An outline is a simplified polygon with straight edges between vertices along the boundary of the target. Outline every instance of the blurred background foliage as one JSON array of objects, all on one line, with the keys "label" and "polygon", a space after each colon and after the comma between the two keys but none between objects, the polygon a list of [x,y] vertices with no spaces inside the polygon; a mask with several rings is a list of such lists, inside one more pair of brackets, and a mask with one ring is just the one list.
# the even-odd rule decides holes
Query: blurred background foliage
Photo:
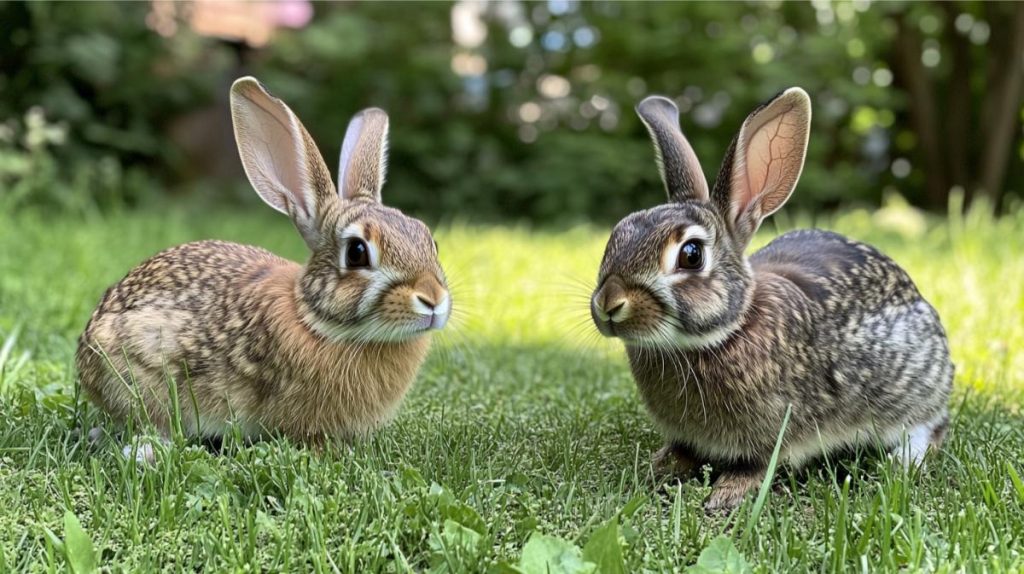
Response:
[{"label": "blurred background foliage", "polygon": [[258,201],[243,179],[232,138],[226,93],[234,77],[255,74],[302,117],[333,169],[347,121],[361,107],[380,105],[391,113],[390,172],[385,201],[427,218],[551,222],[583,219],[606,222],[663,199],[650,145],[631,108],[647,93],[673,97],[682,111],[682,124],[712,181],[723,153],[750,109],[791,84],[804,87],[812,96],[814,112],[809,158],[792,205],[807,210],[828,210],[847,205],[876,206],[896,194],[922,209],[945,210],[951,196],[1006,207],[1024,188],[1022,82],[1024,70],[1024,2],[771,2],[763,3],[473,2],[405,4],[365,2],[309,3],[157,2],[143,3],[1,3],[0,14],[0,200],[6,210],[29,206],[66,210],[108,210],[183,198],[192,203]]}]

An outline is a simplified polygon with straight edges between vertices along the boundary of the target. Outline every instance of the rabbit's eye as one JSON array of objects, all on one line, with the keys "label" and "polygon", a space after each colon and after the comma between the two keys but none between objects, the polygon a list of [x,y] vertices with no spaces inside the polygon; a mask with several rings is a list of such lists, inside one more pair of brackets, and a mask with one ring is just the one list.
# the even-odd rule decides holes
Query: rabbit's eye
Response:
[{"label": "rabbit's eye", "polygon": [[346,268],[361,268],[370,266],[369,249],[365,241],[358,238],[351,238],[347,244],[345,254],[345,264]]},{"label": "rabbit's eye", "polygon": [[698,241],[690,240],[683,244],[679,252],[677,264],[677,269],[694,270],[698,270],[702,268],[704,263],[703,247]]}]

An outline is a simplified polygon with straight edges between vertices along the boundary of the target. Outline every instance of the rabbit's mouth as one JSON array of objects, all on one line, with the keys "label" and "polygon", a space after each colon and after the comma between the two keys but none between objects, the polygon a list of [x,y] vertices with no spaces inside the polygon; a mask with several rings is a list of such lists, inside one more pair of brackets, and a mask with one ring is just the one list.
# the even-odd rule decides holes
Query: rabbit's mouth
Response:
[{"label": "rabbit's mouth", "polygon": [[645,344],[655,341],[666,341],[665,329],[656,325],[649,324],[640,317],[621,318],[617,316],[609,317],[606,313],[602,313],[598,310],[592,310],[592,316],[594,323],[598,330],[603,336],[611,338],[619,338],[628,344],[632,343]]},{"label": "rabbit's mouth", "polygon": [[609,321],[595,320],[595,324],[598,330],[603,336],[608,337],[617,337],[615,330],[615,323]]},{"label": "rabbit's mouth", "polygon": [[448,320],[449,316],[448,312],[442,313],[438,313],[433,313],[422,315],[416,319],[413,325],[415,330],[420,331],[440,330],[445,326]]},{"label": "rabbit's mouth", "polygon": [[675,321],[664,319],[654,324],[636,325],[628,321],[619,322],[611,320],[602,320],[595,316],[595,324],[602,335],[621,339],[628,346],[656,349],[692,350],[716,347],[731,337],[739,325],[731,325],[721,328],[712,329],[705,332],[690,333],[679,328]]}]

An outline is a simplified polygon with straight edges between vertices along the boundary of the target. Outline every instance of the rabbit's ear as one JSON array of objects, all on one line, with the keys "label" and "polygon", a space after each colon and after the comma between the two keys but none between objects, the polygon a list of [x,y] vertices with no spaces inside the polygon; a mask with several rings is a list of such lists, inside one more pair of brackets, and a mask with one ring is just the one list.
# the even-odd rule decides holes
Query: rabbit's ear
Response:
[{"label": "rabbit's ear", "polygon": [[271,207],[290,216],[308,244],[312,247],[319,243],[319,218],[327,201],[331,200],[335,193],[328,169],[311,138],[294,113],[279,99],[271,95],[254,77],[244,77],[235,81],[230,92],[230,98],[235,137],[243,165],[248,178],[260,197]]},{"label": "rabbit's ear", "polygon": [[790,196],[796,186],[804,164],[810,128],[811,112],[810,98],[801,88],[793,87],[781,93],[755,110],[748,116],[725,156],[712,196],[713,201],[722,216],[726,219],[738,240],[745,245],[751,238],[763,219],[778,210]]},{"label": "rabbit's ear", "polygon": [[677,202],[690,200],[707,201],[709,197],[708,185],[700,164],[692,148],[682,133],[679,123],[679,112],[673,101],[661,96],[649,96],[637,105],[636,111],[649,132],[654,144],[659,168],[669,199]]},{"label": "rabbit's ear", "polygon": [[378,108],[369,108],[360,112],[350,121],[341,150],[338,174],[338,187],[343,198],[350,199],[365,198],[380,202],[381,198],[381,189],[385,180],[389,121],[387,113]]}]

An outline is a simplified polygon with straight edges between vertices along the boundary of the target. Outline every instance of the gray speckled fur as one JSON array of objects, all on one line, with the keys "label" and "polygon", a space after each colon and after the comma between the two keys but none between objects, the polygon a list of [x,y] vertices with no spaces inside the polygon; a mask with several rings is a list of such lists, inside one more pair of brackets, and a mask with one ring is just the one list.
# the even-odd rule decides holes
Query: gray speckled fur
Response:
[{"label": "gray speckled fur", "polygon": [[739,331],[717,347],[691,350],[654,350],[627,344],[627,351],[640,393],[659,426],[672,442],[686,447],[702,458],[713,461],[764,464],[770,456],[788,404],[794,405],[785,438],[783,457],[798,463],[819,452],[880,438],[891,445],[905,429],[945,419],[953,373],[944,332],[935,310],[922,298],[904,270],[874,248],[826,231],[806,230],[786,233],[749,258],[754,276],[752,297]]},{"label": "gray speckled fur", "polygon": [[[636,108],[651,133],[670,203],[628,215],[615,227],[607,245],[590,310],[601,333],[622,338],[640,394],[667,444],[655,457],[656,468],[684,475],[709,462],[721,473],[706,507],[716,510],[735,506],[763,477],[788,408],[792,409],[781,452],[782,461],[797,465],[824,453],[864,444],[905,445],[904,460],[918,463],[929,445],[940,446],[945,434],[954,369],[941,321],[903,269],[875,248],[828,231],[806,230],[785,233],[747,259],[744,251],[762,219],[782,206],[796,185],[802,168],[810,125],[810,99],[797,88],[785,91],[752,112],[729,149],[710,194],[697,160],[679,129],[674,104],[664,98],[650,97]],[[682,245],[696,237],[707,260],[695,269],[682,266],[677,259]]]}]

